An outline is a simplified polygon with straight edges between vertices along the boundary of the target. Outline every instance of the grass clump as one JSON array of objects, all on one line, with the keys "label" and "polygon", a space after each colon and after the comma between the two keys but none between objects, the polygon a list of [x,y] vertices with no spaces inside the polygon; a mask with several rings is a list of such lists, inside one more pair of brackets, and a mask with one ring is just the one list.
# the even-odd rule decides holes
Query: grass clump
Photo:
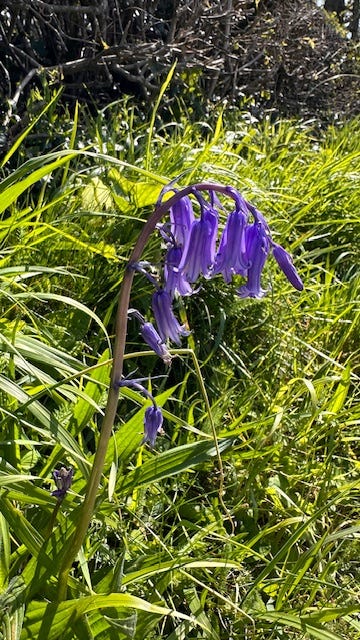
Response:
[{"label": "grass clump", "polygon": [[[307,125],[287,121],[255,123],[241,113],[222,114],[211,123],[188,124],[186,118],[158,126],[156,113],[150,123],[140,120],[126,103],[116,103],[93,119],[78,113],[63,126],[70,135],[69,149],[26,158],[26,135],[3,166],[0,275],[1,287],[0,347],[1,439],[0,487],[2,638],[83,638],[188,639],[275,638],[359,639],[358,481],[359,367],[359,192],[356,185],[360,151],[356,141],[357,121],[320,134]],[[131,248],[163,185],[181,174],[181,185],[205,178],[233,184],[267,216],[280,241],[292,252],[306,286],[303,294],[294,293],[271,261],[266,271],[267,297],[260,301],[242,301],[231,288],[205,281],[202,290],[180,310],[194,332],[167,374],[140,342],[135,324],[129,324],[127,368],[151,371],[157,403],[164,407],[167,436],[159,439],[156,452],[141,445],[145,402],[137,392],[123,389],[116,425],[108,449],[95,515],[71,577],[68,601],[56,603],[57,576],[63,553],[74,531],[97,444],[109,377],[113,324],[118,289]],[[58,509],[50,473],[62,465],[75,468],[73,487]],[[220,496],[207,406],[202,391],[205,384],[225,472],[224,495]],[[132,294],[132,301],[145,312],[150,304],[146,281],[139,276]],[[153,239],[146,252],[153,263],[159,259],[159,242]]]}]

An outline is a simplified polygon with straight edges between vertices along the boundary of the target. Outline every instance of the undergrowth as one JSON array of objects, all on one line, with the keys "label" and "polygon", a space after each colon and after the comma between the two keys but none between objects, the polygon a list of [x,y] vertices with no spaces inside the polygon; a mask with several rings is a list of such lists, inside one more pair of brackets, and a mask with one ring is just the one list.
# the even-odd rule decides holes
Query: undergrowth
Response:
[{"label": "undergrowth", "polygon": [[[0,594],[3,639],[60,638],[211,639],[360,639],[359,609],[359,382],[359,155],[358,120],[319,134],[310,123],[255,121],[242,112],[214,114],[213,122],[189,123],[185,113],[181,121],[161,120],[156,107],[149,122],[141,119],[126,101],[110,105],[94,118],[78,110],[57,119],[56,95],[3,160],[0,207],[0,366],[1,423],[0,502]],[[73,531],[95,451],[109,378],[113,324],[118,290],[129,253],[164,184],[176,178],[181,186],[202,178],[234,185],[267,216],[281,243],[291,251],[305,285],[304,293],[295,292],[271,263],[266,272],[267,298],[245,301],[236,296],[236,288],[204,281],[197,298],[191,299],[178,311],[193,330],[185,349],[179,350],[168,372],[141,343],[135,323],[130,322],[126,361],[128,374],[140,368],[152,374],[157,403],[164,407],[166,435],[158,439],[155,451],[141,444],[145,401],[136,392],[123,389],[116,424],[107,455],[95,516],[72,574],[68,601],[56,604],[57,575],[63,551]],[[50,473],[62,465],[75,468],[73,486],[58,510]],[[206,386],[225,471],[225,490],[221,501],[214,446],[202,389]],[[150,301],[145,279],[137,277],[131,301],[146,314]],[[160,260],[159,239],[153,238],[144,257]],[[46,131],[50,153],[43,153],[35,135]]]}]

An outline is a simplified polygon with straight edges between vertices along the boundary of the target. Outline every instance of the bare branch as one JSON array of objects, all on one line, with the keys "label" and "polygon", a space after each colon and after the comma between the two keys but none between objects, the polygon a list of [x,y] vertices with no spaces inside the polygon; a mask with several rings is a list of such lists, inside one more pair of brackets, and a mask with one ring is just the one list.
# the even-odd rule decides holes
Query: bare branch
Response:
[{"label": "bare branch", "polygon": [[50,4],[41,0],[30,0],[29,2],[26,0],[13,0],[12,5],[23,8],[25,4],[29,7],[36,5],[40,9],[48,11],[52,13],[63,14],[75,13],[80,14],[89,14],[100,15],[103,11],[102,7],[93,6],[71,5],[54,4]]},{"label": "bare branch", "polygon": [[[246,95],[265,109],[269,108],[290,116],[302,113],[307,117],[328,112],[354,114],[360,110],[356,87],[359,66],[355,46],[337,30],[325,11],[317,6],[315,0],[262,0],[256,3],[250,0],[169,0],[165,2],[146,0],[74,0],[2,0],[3,11],[0,26],[0,50],[2,63],[12,83],[0,96],[4,102],[13,91],[12,111],[22,104],[21,96],[42,73],[56,78],[70,89],[62,94],[69,98],[98,85],[103,100],[128,92],[146,101],[157,92],[165,75],[176,59],[178,86],[185,90],[197,80],[199,89],[191,94],[191,100],[227,98],[236,101]],[[353,31],[357,30],[359,15],[354,11]],[[354,8],[358,7],[360,0],[354,0]],[[13,78],[18,78],[16,87]]]}]

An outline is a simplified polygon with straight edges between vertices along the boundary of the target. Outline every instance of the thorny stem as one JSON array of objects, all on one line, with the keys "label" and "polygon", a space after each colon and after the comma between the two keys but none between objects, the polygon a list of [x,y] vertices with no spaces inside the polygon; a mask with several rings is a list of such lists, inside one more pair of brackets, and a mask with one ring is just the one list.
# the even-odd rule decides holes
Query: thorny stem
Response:
[{"label": "thorny stem", "polygon": [[[118,405],[119,388],[117,382],[122,378],[124,356],[126,343],[128,312],[131,291],[134,275],[133,265],[139,261],[149,238],[164,215],[178,200],[196,191],[220,192],[236,201],[236,191],[230,187],[211,183],[201,183],[185,187],[178,191],[171,197],[157,206],[140,233],[129,260],[120,289],[117,311],[111,380],[105,412],[93,465],[90,475],[82,508],[75,532],[64,551],[64,558],[59,571],[58,594],[58,601],[66,600],[68,578],[73,563],[81,547],[94,512],[95,503],[103,469],[105,458],[115,419]],[[220,493],[222,494],[223,481],[224,477],[219,447],[215,438],[215,444],[220,474]]]}]

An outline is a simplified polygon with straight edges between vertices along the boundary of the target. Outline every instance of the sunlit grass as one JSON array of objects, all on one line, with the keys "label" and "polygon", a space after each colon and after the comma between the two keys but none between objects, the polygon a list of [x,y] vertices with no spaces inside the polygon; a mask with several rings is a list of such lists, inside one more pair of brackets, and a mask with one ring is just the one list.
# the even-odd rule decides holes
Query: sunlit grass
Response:
[{"label": "sunlit grass", "polygon": [[[254,122],[238,111],[205,123],[156,121],[149,139],[148,124],[122,103],[111,106],[93,119],[76,112],[73,122],[67,122],[69,152],[38,156],[26,163],[26,135],[4,166],[0,230],[1,253],[0,380],[1,408],[0,519],[0,579],[4,638],[130,638],[152,640],[255,638],[259,640],[359,638],[359,433],[359,254],[358,121],[320,134],[310,124]],[[96,514],[71,581],[70,605],[55,606],[56,580],[63,549],[73,530],[95,450],[109,376],[114,312],[119,284],[131,246],[165,182],[182,174],[180,184],[204,178],[233,184],[266,215],[279,240],[292,254],[306,286],[303,293],[294,292],[271,261],[264,277],[270,292],[263,301],[244,301],[236,296],[236,286],[225,287],[221,279],[205,283],[196,297],[186,300],[181,312],[193,330],[190,341],[201,364],[201,381],[190,352],[178,354],[168,374],[140,343],[135,325],[129,324],[127,368],[156,376],[152,383],[159,405],[164,406],[166,435],[158,440],[156,452],[141,446],[144,400],[134,391],[124,391],[119,404],[118,420],[108,451]],[[74,485],[60,508],[54,529],[51,470],[62,464],[75,467]],[[224,467],[224,494],[219,496],[219,473],[202,384],[206,385]],[[138,277],[133,292],[132,303],[146,313],[150,295],[145,280]],[[160,259],[159,242],[154,239],[146,254],[156,262]]]}]

